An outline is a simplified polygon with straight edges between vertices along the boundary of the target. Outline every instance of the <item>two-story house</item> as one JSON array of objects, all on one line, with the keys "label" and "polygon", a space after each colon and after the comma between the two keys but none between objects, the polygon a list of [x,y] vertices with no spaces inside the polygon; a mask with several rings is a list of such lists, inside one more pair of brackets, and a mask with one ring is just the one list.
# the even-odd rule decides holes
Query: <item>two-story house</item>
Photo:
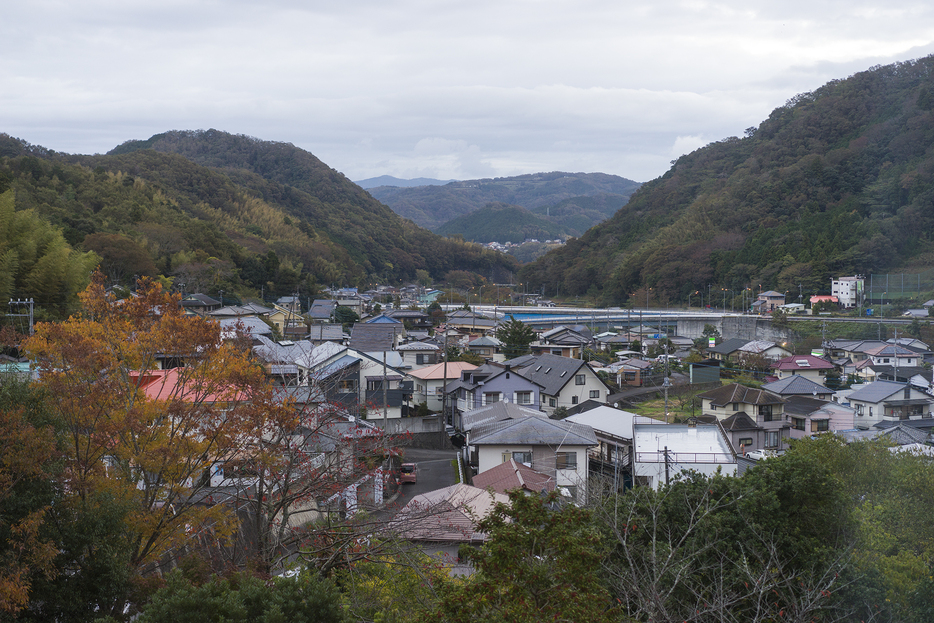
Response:
[{"label": "two-story house", "polygon": [[485,364],[475,368],[464,370],[457,385],[456,408],[461,413],[501,401],[505,401],[538,410],[541,405],[542,385],[533,381],[522,373],[515,370],[509,365]]},{"label": "two-story house", "polygon": [[550,415],[559,407],[570,408],[587,400],[606,402],[611,390],[587,362],[549,354],[521,356],[505,362],[520,374],[542,387],[541,394],[541,409]]},{"label": "two-story house", "polygon": [[808,379],[816,383],[823,385],[828,372],[834,370],[834,365],[825,359],[811,355],[796,355],[780,359],[770,366],[778,373],[779,379],[785,379],[794,376],[800,376]]},{"label": "two-story house", "polygon": [[798,395],[788,397],[784,406],[785,415],[791,425],[790,432],[790,438],[797,439],[808,437],[827,432],[833,432],[854,429],[854,409],[833,402],[805,396]]},{"label": "two-story house", "polygon": [[909,384],[886,381],[875,381],[864,386],[849,394],[848,401],[856,413],[855,422],[856,428],[867,429],[881,422],[895,422],[902,420],[930,418],[933,399],[923,391]]},{"label": "two-story house", "polygon": [[579,424],[536,417],[529,417],[519,419],[498,421],[474,427],[471,433],[470,445],[474,451],[479,474],[510,460],[527,465],[537,472],[552,477],[557,487],[565,490],[579,502],[584,501],[588,478],[587,452],[589,448],[597,446],[598,442],[592,428]]},{"label": "two-story house", "polygon": [[790,426],[785,419],[783,411],[784,399],[768,392],[734,383],[697,395],[702,401],[702,412],[703,416],[720,421],[722,426],[729,431],[731,442],[737,450],[767,449],[778,450],[786,449]]}]

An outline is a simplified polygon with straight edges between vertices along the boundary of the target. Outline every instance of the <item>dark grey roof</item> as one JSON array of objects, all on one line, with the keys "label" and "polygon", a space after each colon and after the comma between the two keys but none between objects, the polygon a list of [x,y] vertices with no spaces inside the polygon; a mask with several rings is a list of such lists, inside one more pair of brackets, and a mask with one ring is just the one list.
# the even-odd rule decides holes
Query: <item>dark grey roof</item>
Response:
[{"label": "dark grey roof", "polygon": [[783,409],[785,414],[804,417],[823,408],[829,404],[834,404],[830,401],[827,401],[800,395],[794,395],[787,398]]},{"label": "dark grey roof", "polygon": [[466,412],[462,416],[463,430],[469,431],[484,424],[506,420],[512,420],[527,417],[536,417],[547,418],[546,414],[531,408],[503,401],[498,402]]},{"label": "dark grey roof", "polygon": [[721,422],[724,430],[731,431],[756,430],[760,428],[752,418],[742,410],[733,414]]},{"label": "dark grey roof", "polygon": [[320,341],[324,340],[331,341],[341,341],[346,337],[343,331],[343,327],[339,324],[314,324],[310,326],[310,331],[307,338],[314,341]]},{"label": "dark grey roof", "polygon": [[817,395],[834,394],[832,390],[801,375],[793,375],[777,381],[763,385],[762,389],[775,394],[785,397],[792,395]]},{"label": "dark grey roof", "polygon": [[879,403],[896,393],[904,390],[907,384],[888,381],[875,381],[853,392],[848,396],[849,400],[856,400],[869,403]]},{"label": "dark grey roof", "polygon": [[708,348],[707,351],[712,353],[716,353],[724,355],[729,355],[736,351],[749,342],[750,341],[738,338],[732,338],[726,340],[712,348]]},{"label": "dark grey roof", "polygon": [[780,404],[785,403],[784,399],[778,396],[762,390],[750,388],[736,383],[732,383],[697,395],[698,397],[710,400],[713,405],[721,406],[732,403],[750,404],[757,405]]},{"label": "dark grey roof", "polygon": [[542,354],[529,358],[523,357],[505,362],[518,371],[522,375],[542,387],[545,394],[555,396],[583,367],[587,365],[584,361],[550,354]]},{"label": "dark grey roof", "polygon": [[598,442],[592,428],[585,425],[536,417],[528,417],[515,420],[506,420],[479,425],[472,430],[471,445],[506,445],[510,444],[560,446],[595,446]]},{"label": "dark grey roof", "polygon": [[351,330],[350,347],[361,352],[373,352],[392,351],[395,341],[395,335],[404,331],[401,324],[388,324],[376,323],[372,324],[356,323]]}]

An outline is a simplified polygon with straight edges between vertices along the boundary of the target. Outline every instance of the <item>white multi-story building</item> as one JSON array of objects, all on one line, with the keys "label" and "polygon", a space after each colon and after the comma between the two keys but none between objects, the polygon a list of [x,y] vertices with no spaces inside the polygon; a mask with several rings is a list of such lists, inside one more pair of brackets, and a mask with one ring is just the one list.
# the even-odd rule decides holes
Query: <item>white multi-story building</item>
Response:
[{"label": "white multi-story building", "polygon": [[864,298],[864,277],[861,275],[854,276],[842,277],[832,280],[832,295],[837,296],[841,306],[845,308],[857,307]]}]

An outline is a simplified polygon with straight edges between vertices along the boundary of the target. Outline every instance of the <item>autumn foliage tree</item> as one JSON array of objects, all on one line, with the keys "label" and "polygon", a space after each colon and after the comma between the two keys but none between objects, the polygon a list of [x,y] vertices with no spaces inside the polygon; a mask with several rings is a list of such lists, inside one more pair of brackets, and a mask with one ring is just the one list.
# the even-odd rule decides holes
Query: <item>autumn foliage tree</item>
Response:
[{"label": "autumn foliage tree", "polygon": [[262,369],[251,362],[247,351],[237,340],[223,339],[217,322],[185,315],[178,303],[178,297],[165,293],[158,284],[142,279],[136,296],[118,302],[107,292],[99,272],[81,296],[83,311],[60,324],[41,323],[24,347],[39,366],[39,385],[47,393],[50,408],[61,421],[65,437],[63,485],[71,497],[89,504],[105,495],[128,508],[122,533],[131,567],[140,570],[157,564],[203,529],[223,539],[235,526],[229,509],[206,499],[207,477],[214,466],[251,450],[270,420],[292,416],[277,406]]}]

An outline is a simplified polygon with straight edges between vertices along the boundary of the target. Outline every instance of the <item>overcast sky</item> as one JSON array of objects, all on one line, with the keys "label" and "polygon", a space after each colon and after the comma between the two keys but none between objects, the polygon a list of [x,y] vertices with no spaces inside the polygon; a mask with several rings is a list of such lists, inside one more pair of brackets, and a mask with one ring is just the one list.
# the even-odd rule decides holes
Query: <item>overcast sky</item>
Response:
[{"label": "overcast sky", "polygon": [[538,0],[361,0],[357,1],[241,0],[5,0],[0,29],[0,131],[61,152],[102,154],[123,142],[170,130],[214,129],[296,144],[354,180],[382,175],[465,179],[546,171],[605,172],[645,182],[666,172],[672,159],[717,139],[741,135],[794,95],[873,66],[934,54],[934,2],[895,0],[798,1]]}]

